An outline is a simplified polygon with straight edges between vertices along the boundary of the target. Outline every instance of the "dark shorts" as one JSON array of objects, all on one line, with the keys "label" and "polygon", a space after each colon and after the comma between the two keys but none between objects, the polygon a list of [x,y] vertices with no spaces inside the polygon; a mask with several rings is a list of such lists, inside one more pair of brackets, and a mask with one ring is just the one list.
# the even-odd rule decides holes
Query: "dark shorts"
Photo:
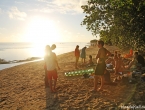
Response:
[{"label": "dark shorts", "polygon": [[51,79],[57,80],[58,77],[57,72],[56,70],[51,70],[53,71],[48,71],[48,80],[53,80]]},{"label": "dark shorts", "polygon": [[95,70],[95,75],[104,75],[104,73],[106,69],[106,64],[104,63],[98,63]]}]

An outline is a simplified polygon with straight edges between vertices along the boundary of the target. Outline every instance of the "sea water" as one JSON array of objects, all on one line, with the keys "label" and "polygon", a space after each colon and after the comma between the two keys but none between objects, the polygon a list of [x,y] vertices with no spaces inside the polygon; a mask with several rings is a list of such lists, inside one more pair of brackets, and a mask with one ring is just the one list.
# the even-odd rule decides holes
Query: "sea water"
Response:
[{"label": "sea water", "polygon": [[[45,51],[45,46],[48,45],[56,44],[56,48],[57,49],[53,50],[56,54],[57,55],[58,55],[65,53],[70,52],[75,50],[76,45],[79,45],[79,49],[81,49],[85,46],[87,46],[90,44],[86,42],[64,42],[50,43],[46,44],[40,43],[33,43],[23,42],[15,43],[17,42],[13,42],[11,43],[0,43],[0,59],[3,59],[7,61],[21,60],[25,60],[32,57],[39,57],[43,59]],[[25,63],[23,62],[24,63],[8,64],[0,64],[0,70],[4,69],[5,68],[11,67],[17,65]]]}]

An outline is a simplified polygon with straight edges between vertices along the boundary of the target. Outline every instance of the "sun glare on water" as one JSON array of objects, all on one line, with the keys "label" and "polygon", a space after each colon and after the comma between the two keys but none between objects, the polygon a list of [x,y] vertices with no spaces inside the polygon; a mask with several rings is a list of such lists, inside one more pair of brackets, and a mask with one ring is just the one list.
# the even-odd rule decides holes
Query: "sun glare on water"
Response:
[{"label": "sun glare on water", "polygon": [[43,56],[44,55],[44,51],[45,45],[50,45],[54,42],[59,42],[60,38],[60,36],[58,32],[57,31],[56,26],[54,22],[54,21],[48,19],[37,17],[35,17],[30,23],[27,29],[25,36],[24,35],[25,40],[32,43],[34,48],[33,49],[31,52],[31,53],[39,56]]}]

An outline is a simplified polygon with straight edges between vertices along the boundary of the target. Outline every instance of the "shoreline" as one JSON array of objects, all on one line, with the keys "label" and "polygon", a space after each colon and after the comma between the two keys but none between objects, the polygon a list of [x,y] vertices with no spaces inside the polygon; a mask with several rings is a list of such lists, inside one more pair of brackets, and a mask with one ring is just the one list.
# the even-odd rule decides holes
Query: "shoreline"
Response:
[{"label": "shoreline", "polygon": [[41,57],[32,57],[22,60],[17,60],[7,61],[4,59],[0,59],[0,64],[9,64],[16,63],[25,62],[37,60],[42,59]]},{"label": "shoreline", "polygon": [[[133,88],[134,88],[133,84],[124,85],[120,84],[116,86],[106,85],[104,85],[104,91],[94,93],[90,91],[93,87],[93,79],[77,77],[67,77],[63,74],[68,71],[72,71],[76,70],[75,67],[75,62],[74,51],[66,53],[59,55],[57,55],[58,62],[60,67],[60,70],[58,70],[57,93],[50,93],[49,88],[45,88],[44,83],[44,78],[45,74],[44,67],[44,62],[42,61],[32,62],[20,65],[5,69],[0,71],[0,92],[1,96],[0,105],[0,109],[9,110],[9,109],[13,110],[20,109],[42,110],[53,109],[51,110],[68,109],[94,109],[96,110],[112,108],[118,108],[121,103],[125,101],[127,96],[132,93]],[[96,47],[91,47],[86,49],[86,61],[88,61],[89,55],[92,55],[94,59],[95,58],[98,48]],[[107,49],[112,52],[118,49],[117,47],[107,46],[106,47]],[[84,69],[87,67],[82,67],[81,64],[81,59],[79,59],[79,64],[78,62],[79,69]]]},{"label": "shoreline", "polygon": [[[0,66],[0,71],[4,69],[6,69],[16,66],[29,63],[33,62],[42,61],[43,61],[43,58],[39,57],[33,57],[29,58],[25,60],[19,60],[7,61],[3,63],[1,61]],[[62,56],[66,54],[72,53],[74,51],[69,51],[71,52],[64,53],[57,55],[57,57]]]}]

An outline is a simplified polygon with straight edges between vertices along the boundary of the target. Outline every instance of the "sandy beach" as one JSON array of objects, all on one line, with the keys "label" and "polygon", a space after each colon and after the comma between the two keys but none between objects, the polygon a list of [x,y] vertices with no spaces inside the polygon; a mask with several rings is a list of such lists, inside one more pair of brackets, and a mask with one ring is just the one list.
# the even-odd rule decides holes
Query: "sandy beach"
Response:
[{"label": "sandy beach", "polygon": [[[94,92],[89,91],[93,89],[93,79],[88,79],[90,78],[85,79],[80,76],[70,77],[66,77],[64,74],[65,72],[75,70],[74,61],[75,61],[74,52],[70,52],[58,56],[58,60],[60,68],[61,68],[58,72],[57,93],[50,93],[49,88],[45,88],[44,83],[44,75],[45,77],[44,68],[44,62],[42,61],[33,62],[21,65],[6,69],[0,71],[0,110],[113,110],[118,107],[121,103],[125,103],[126,102],[132,97],[132,93],[135,91],[136,85],[137,84],[126,84],[128,85],[120,84],[116,85],[118,86],[109,85],[105,85],[103,91],[94,93]],[[98,48],[96,47],[91,47],[86,49],[87,57],[87,62],[88,60],[88,56],[91,55],[95,58]],[[116,47],[112,46],[106,46],[106,48],[112,52],[115,50],[120,50]],[[87,68],[81,66],[81,58],[79,61],[79,69],[85,69]]]}]

